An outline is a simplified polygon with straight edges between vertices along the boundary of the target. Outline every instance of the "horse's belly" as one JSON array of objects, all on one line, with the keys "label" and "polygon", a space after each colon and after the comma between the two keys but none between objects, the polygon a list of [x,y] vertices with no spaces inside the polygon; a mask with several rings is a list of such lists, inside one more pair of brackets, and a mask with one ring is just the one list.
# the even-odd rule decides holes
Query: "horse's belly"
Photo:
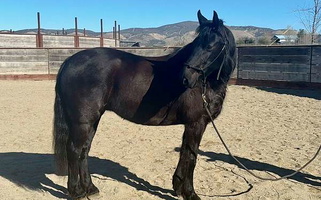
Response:
[{"label": "horse's belly", "polygon": [[[169,106],[162,107],[162,108],[157,111],[156,112],[153,106],[150,107],[145,105],[139,105],[135,107],[130,107],[133,105],[126,101],[122,106],[120,103],[118,107],[111,110],[121,117],[129,121],[137,124],[155,126],[168,125],[177,124],[176,115],[173,114],[170,110]],[[126,110],[122,108],[127,108]]]}]

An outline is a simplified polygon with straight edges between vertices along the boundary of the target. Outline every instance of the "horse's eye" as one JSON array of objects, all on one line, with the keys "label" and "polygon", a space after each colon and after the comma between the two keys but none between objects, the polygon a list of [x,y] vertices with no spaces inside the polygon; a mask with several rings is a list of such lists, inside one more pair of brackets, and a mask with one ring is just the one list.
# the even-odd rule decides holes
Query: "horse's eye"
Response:
[{"label": "horse's eye", "polygon": [[209,51],[212,51],[214,49],[214,45],[209,45],[205,48]]}]

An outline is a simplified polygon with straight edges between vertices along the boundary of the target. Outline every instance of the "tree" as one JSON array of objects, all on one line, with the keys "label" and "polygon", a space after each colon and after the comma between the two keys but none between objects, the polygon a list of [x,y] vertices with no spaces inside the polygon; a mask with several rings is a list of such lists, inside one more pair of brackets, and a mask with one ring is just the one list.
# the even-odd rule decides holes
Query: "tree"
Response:
[{"label": "tree", "polygon": [[305,41],[306,35],[306,33],[304,29],[299,29],[298,33],[297,34],[297,43],[299,44],[303,44],[307,41]]},{"label": "tree", "polygon": [[246,44],[250,45],[255,43],[255,39],[251,37],[242,37],[240,38],[235,42],[239,45]]},{"label": "tree", "polygon": [[321,23],[321,0],[313,0],[313,4],[312,6],[308,8],[303,8],[296,11],[299,13],[299,17],[307,32],[309,32],[311,35],[311,44],[315,43],[316,39],[316,35],[319,31],[319,30]]},{"label": "tree", "polygon": [[257,44],[258,43],[260,45],[267,45],[271,43],[271,38],[267,37],[262,37],[258,38]]}]

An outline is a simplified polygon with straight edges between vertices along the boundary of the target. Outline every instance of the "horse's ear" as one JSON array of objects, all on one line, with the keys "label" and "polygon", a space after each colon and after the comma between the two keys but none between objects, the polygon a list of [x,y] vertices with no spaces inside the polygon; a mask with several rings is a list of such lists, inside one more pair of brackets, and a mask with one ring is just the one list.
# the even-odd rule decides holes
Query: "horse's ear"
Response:
[{"label": "horse's ear", "polygon": [[208,20],[202,15],[200,10],[199,9],[197,14],[199,23],[201,25],[207,22]]},{"label": "horse's ear", "polygon": [[218,17],[218,15],[216,11],[214,11],[213,17],[213,21],[212,21],[215,26],[217,27],[219,25],[220,21]]}]

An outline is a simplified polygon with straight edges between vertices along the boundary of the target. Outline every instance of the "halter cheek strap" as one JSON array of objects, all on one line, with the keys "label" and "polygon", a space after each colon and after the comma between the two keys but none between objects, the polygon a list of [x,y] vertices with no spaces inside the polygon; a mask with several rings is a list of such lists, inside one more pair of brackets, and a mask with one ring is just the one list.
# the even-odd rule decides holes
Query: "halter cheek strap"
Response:
[{"label": "halter cheek strap", "polygon": [[[219,80],[220,74],[222,70],[226,57],[226,43],[225,43],[220,52],[212,62],[205,67],[205,69],[210,67],[221,55],[224,51],[225,49],[225,52],[222,62],[221,62],[217,76],[217,80]],[[210,72],[207,72],[205,75],[207,76],[212,73],[213,70],[210,70]]]},{"label": "halter cheek strap", "polygon": [[[210,63],[203,68],[194,67],[189,65],[185,63],[184,65],[188,68],[195,70],[195,71],[203,76],[203,81],[205,81],[207,76],[212,73],[212,69],[209,74],[208,71],[204,71],[207,69],[215,62],[216,62],[221,55],[224,51],[225,50],[226,52],[226,42],[225,42],[223,47],[222,48],[220,52],[211,63]],[[219,70],[217,76],[217,80],[219,80],[220,74],[222,70],[225,60],[226,56],[226,53],[225,52],[222,63],[220,65]]]}]

